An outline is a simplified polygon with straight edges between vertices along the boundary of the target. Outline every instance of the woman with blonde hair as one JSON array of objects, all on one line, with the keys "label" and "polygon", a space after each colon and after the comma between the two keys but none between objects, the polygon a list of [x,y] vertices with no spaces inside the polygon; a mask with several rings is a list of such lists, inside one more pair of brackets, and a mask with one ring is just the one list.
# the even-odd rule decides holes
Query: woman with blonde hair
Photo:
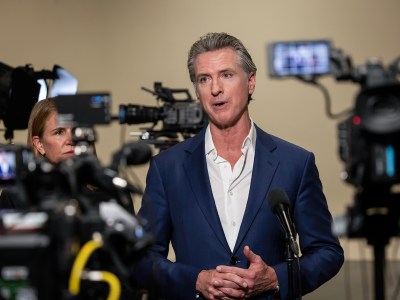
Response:
[{"label": "woman with blonde hair", "polygon": [[57,107],[55,98],[48,98],[36,103],[31,112],[28,124],[28,131],[27,144],[32,146],[32,150],[36,157],[40,155],[47,158],[50,162],[54,164],[71,157],[74,156],[74,148],[75,146],[72,140],[72,126],[60,126],[57,122]]}]

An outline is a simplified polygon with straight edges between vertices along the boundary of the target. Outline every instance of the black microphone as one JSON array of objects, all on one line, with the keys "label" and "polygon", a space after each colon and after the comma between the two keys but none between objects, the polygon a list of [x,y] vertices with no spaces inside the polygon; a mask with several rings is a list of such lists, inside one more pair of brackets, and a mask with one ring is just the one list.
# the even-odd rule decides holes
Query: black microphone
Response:
[{"label": "black microphone", "polygon": [[268,195],[267,199],[271,210],[278,218],[281,224],[283,230],[285,234],[290,247],[294,254],[297,256],[299,255],[299,248],[296,239],[296,234],[293,223],[291,220],[289,210],[290,202],[287,194],[284,190],[280,189],[273,189]]},{"label": "black microphone", "polygon": [[151,159],[152,153],[150,146],[148,144],[140,142],[132,142],[126,144],[118,151],[113,154],[111,166],[109,168],[116,171],[120,165],[138,165],[146,163]]}]

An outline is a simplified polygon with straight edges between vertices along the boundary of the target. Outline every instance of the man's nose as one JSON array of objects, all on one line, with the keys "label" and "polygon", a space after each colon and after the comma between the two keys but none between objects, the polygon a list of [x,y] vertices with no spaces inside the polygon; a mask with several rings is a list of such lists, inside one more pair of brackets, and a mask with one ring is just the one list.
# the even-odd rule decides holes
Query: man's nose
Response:
[{"label": "man's nose", "polygon": [[211,92],[213,96],[217,96],[219,94],[223,91],[223,89],[221,81],[217,78],[213,80],[212,79]]}]

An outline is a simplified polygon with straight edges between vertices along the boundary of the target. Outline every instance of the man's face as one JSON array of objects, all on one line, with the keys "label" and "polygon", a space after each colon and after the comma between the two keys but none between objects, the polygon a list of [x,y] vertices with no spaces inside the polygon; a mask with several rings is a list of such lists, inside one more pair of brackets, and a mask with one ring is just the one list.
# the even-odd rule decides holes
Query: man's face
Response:
[{"label": "man's face", "polygon": [[232,127],[244,118],[248,118],[248,98],[254,91],[256,78],[254,74],[247,75],[242,68],[236,53],[232,48],[224,48],[217,50],[199,54],[195,60],[196,94],[209,118],[211,122],[219,128],[227,128]]}]

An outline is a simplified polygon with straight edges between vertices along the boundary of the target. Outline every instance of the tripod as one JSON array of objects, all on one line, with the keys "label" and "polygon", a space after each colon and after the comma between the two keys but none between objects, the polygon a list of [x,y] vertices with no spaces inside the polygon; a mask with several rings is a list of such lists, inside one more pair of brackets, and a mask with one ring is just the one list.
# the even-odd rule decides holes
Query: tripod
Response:
[{"label": "tripod", "polygon": [[399,219],[400,199],[400,194],[392,194],[388,188],[374,188],[366,188],[356,194],[355,199],[355,205],[350,212],[352,220],[349,231],[349,238],[366,238],[369,245],[373,246],[374,260],[374,288],[375,300],[385,300],[385,261],[386,263],[385,250],[391,237],[397,236],[399,232],[398,223]]}]

